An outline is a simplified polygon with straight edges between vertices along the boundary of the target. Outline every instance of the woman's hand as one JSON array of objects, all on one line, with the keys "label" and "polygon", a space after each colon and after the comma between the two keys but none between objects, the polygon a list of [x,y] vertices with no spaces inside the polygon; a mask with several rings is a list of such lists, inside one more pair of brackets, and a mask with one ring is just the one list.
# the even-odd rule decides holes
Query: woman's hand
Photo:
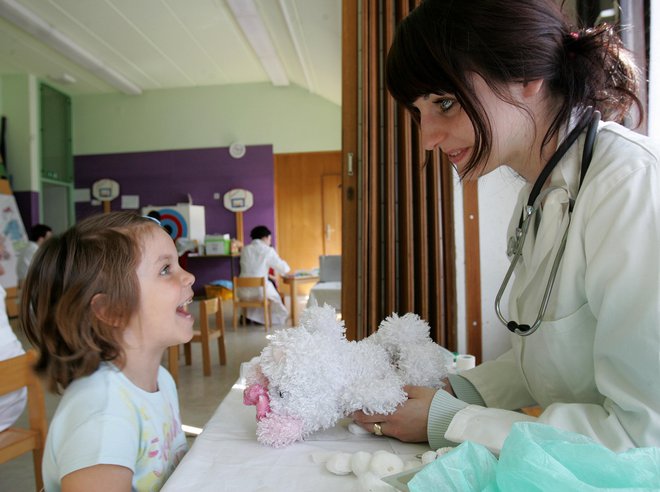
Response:
[{"label": "woman's hand", "polygon": [[427,424],[430,405],[437,390],[433,388],[414,386],[405,386],[404,390],[408,395],[408,399],[398,407],[394,413],[389,415],[367,415],[361,411],[354,412],[352,417],[356,423],[371,433],[375,432],[374,424],[378,423],[381,427],[381,432],[385,435],[393,437],[405,442],[424,442],[428,441],[427,432]]}]

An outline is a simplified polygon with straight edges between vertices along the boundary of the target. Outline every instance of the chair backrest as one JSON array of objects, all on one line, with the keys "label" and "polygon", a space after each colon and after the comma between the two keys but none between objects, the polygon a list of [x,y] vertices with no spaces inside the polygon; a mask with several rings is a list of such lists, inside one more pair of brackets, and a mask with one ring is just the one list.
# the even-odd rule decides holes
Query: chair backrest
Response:
[{"label": "chair backrest", "polygon": [[319,282],[334,282],[341,281],[341,255],[323,255],[319,257]]},{"label": "chair backrest", "polygon": [[[250,307],[263,308],[264,312],[264,325],[266,332],[270,326],[270,316],[269,312],[270,300],[268,299],[266,286],[268,281],[265,277],[233,277],[233,325],[236,330],[239,314],[239,308]],[[240,292],[244,288],[252,288],[251,293]],[[248,299],[241,299],[240,294],[244,293]],[[256,293],[258,289],[262,289],[260,293]]]},{"label": "chair backrest", "polygon": [[219,329],[222,324],[223,324],[223,320],[218,297],[212,297],[200,301],[199,310],[200,308],[200,326],[209,328],[208,325],[208,317],[212,314],[216,315],[215,329]]},{"label": "chair backrest", "polygon": [[44,394],[40,381],[34,370],[34,365],[37,359],[37,354],[33,349],[20,356],[5,360],[0,362],[0,395],[11,393],[23,387],[27,387],[28,401],[27,405],[28,411],[29,429],[11,427],[0,433],[0,464],[30,451],[33,451],[36,489],[40,490],[43,486],[41,471],[41,465],[47,432],[46,408]]},{"label": "chair backrest", "polygon": [[266,295],[266,284],[267,280],[263,277],[233,277],[233,297],[235,302],[240,302],[240,288],[263,288],[263,292],[262,294],[265,299]]}]

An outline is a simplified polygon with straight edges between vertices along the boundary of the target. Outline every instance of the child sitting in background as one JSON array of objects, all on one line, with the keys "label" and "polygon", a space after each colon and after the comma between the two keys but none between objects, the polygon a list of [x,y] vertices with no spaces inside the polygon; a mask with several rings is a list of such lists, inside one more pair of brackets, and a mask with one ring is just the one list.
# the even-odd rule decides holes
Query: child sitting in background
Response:
[{"label": "child sitting in background", "polygon": [[185,307],[192,301],[194,277],[179,266],[177,252],[173,241],[155,220],[128,212],[116,212],[86,218],[62,234],[51,238],[40,247],[30,267],[23,289],[21,307],[21,327],[40,353],[36,369],[45,379],[51,391],[64,392],[49,428],[42,468],[46,491],[61,490],[65,491],[102,490],[108,491],[159,490],[188,449],[181,425],[176,387],[170,374],[159,364],[167,346],[188,342],[192,336],[193,317]]}]

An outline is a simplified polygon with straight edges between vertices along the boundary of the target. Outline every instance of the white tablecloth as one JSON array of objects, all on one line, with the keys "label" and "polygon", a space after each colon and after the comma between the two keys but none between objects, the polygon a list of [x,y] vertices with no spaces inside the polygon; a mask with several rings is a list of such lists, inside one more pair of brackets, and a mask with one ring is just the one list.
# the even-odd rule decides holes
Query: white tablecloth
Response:
[{"label": "white tablecloth", "polygon": [[314,300],[318,304],[316,305],[322,306],[326,303],[335,308],[337,312],[341,313],[341,282],[331,281],[333,282],[319,282],[313,286],[310,291],[307,306],[309,307]]},{"label": "white tablecloth", "polygon": [[314,434],[304,441],[295,443],[285,448],[277,449],[262,445],[256,441],[255,407],[244,406],[242,402],[243,386],[239,380],[231,389],[162,490],[166,492],[205,491],[249,492],[253,491],[332,492],[357,490],[358,483],[355,475],[337,476],[327,471],[324,464],[315,462],[314,457],[322,457],[334,452],[376,451],[382,449],[398,454],[405,462],[430,448],[425,444],[406,444],[390,438],[370,435],[354,435],[347,430],[348,420],[343,420],[334,428]]}]

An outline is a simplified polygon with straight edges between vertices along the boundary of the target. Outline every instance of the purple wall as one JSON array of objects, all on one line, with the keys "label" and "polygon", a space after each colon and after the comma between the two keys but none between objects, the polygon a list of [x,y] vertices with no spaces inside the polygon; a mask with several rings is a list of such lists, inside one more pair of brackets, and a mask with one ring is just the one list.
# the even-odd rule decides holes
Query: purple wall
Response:
[{"label": "purple wall", "polygon": [[21,217],[25,228],[28,233],[33,225],[39,223],[39,193],[35,191],[14,191],[14,194]]},{"label": "purple wall", "polygon": [[[230,233],[235,238],[235,214],[225,209],[222,200],[223,193],[234,188],[242,188],[252,191],[254,198],[254,206],[244,213],[244,238],[249,243],[249,232],[255,225],[266,225],[270,230],[275,231],[273,150],[271,145],[247,146],[246,156],[238,160],[231,157],[226,147],[215,148],[75,156],[75,188],[91,188],[95,181],[106,178],[119,182],[121,195],[139,195],[140,207],[151,205],[171,205],[188,202],[188,193],[192,198],[194,205],[205,205],[206,234]],[[196,276],[195,291],[197,295],[203,293],[203,284],[216,279],[230,279],[229,261],[222,259],[203,258],[189,260],[186,267]],[[86,202],[76,204],[76,220],[102,211],[102,205],[94,206]],[[111,202],[111,210],[120,210],[121,196]],[[213,193],[220,193],[221,200],[213,200]]]}]

